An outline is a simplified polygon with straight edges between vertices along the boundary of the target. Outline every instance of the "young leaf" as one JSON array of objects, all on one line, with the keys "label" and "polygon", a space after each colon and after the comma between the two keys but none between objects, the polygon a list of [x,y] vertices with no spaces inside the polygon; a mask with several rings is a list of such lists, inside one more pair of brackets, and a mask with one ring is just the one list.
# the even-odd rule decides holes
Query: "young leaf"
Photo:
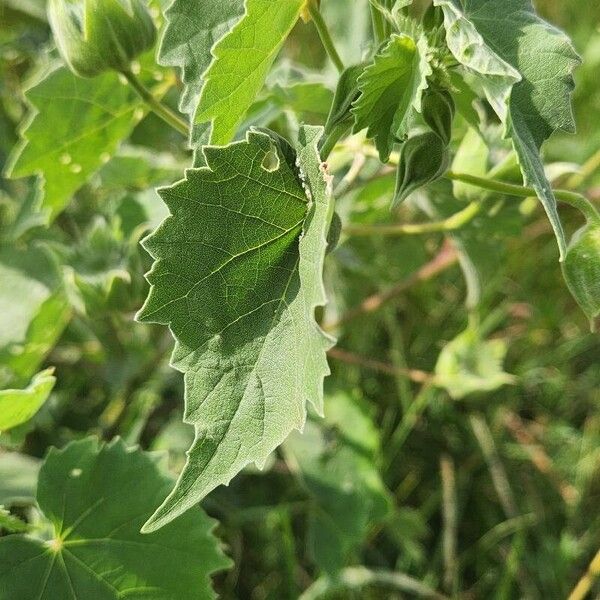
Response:
[{"label": "young leaf", "polygon": [[10,429],[26,422],[34,416],[48,398],[54,386],[56,380],[53,374],[54,369],[47,369],[37,374],[26,389],[14,389],[0,390],[0,432]]},{"label": "young leaf", "polygon": [[384,518],[391,507],[391,498],[378,472],[376,463],[379,453],[379,435],[365,407],[355,398],[343,393],[337,393],[326,397],[326,418],[322,424],[309,420],[303,433],[294,432],[284,444],[284,452],[291,469],[298,473],[312,498],[308,536],[313,560],[321,569],[333,573],[343,567],[364,540],[371,527]]},{"label": "young leaf", "polygon": [[303,427],[308,401],[322,412],[322,382],[328,371],[325,354],[331,343],[314,322],[314,308],[326,302],[321,278],[326,246],[326,236],[333,210],[328,183],[316,148],[322,128],[302,127],[296,155],[287,142],[258,131],[248,133],[246,140],[221,148],[205,147],[206,168],[188,170],[185,180],[161,191],[172,214],[144,244],[156,261],[147,278],[152,285],[148,299],[138,316],[139,320],[168,324],[177,340],[172,364],[185,374],[186,396],[185,420],[195,426],[196,440],[190,451],[188,461],[174,491],[146,525],[146,531],[154,531],[186,510],[219,485],[226,483],[249,462],[261,463],[292,431]]},{"label": "young leaf", "polygon": [[[184,87],[180,101],[180,110],[190,115],[193,123],[193,117],[204,81],[204,75],[212,59],[211,49],[228,33],[244,14],[244,0],[205,0],[198,2],[187,0],[176,0],[165,12],[166,23],[159,53],[159,61],[162,65],[181,68]],[[197,123],[192,132],[193,145],[199,145],[208,142],[209,127],[202,123]]]},{"label": "young leaf", "polygon": [[479,392],[491,392],[504,385],[514,383],[516,379],[503,371],[503,364],[507,349],[506,341],[499,339],[485,340],[481,339],[479,332],[469,327],[443,348],[438,359],[435,370],[435,379],[436,385],[445,388],[453,399],[461,399],[468,395]]},{"label": "young leaf", "polygon": [[354,117],[351,112],[352,104],[357,100],[361,93],[359,88],[358,79],[365,69],[366,64],[358,64],[346,68],[340,75],[335,94],[327,120],[324,132],[328,133],[340,126],[349,128],[354,121]]},{"label": "young leaf", "polygon": [[427,86],[426,78],[431,72],[425,59],[427,52],[425,37],[421,37],[418,43],[406,35],[393,35],[387,45],[376,55],[372,64],[366,68],[358,80],[358,86],[361,94],[354,104],[352,111],[355,117],[354,132],[367,128],[367,137],[374,138],[382,162],[387,162],[394,143],[407,133],[408,125],[413,109],[420,110],[422,92]]},{"label": "young leaf", "polygon": [[280,49],[299,17],[306,0],[287,0],[283,2],[272,2],[272,0],[246,0],[246,13],[229,34],[222,38],[213,49],[214,59],[206,73],[198,108],[195,118],[195,124],[210,122],[212,126],[211,143],[217,145],[227,144],[232,140],[241,121],[264,84],[267,75]]},{"label": "young leaf", "polygon": [[53,538],[49,540],[23,535],[11,535],[0,539],[0,597],[16,600],[54,600],[70,598],[102,599],[132,597],[160,600],[183,598],[202,600],[215,597],[209,579],[210,574],[229,565],[211,532],[215,522],[199,509],[177,520],[161,531],[150,535],[143,535],[138,531],[155,504],[163,497],[170,485],[170,480],[159,471],[156,456],[137,450],[128,450],[120,440],[107,445],[91,438],[69,444],[64,450],[51,450],[40,471],[36,499],[43,514],[52,524]]},{"label": "young leaf", "polygon": [[127,137],[139,120],[140,102],[134,92],[127,86],[120,84],[115,73],[107,73],[91,79],[80,78],[64,67],[54,70],[41,81],[27,91],[26,96],[33,109],[32,115],[22,134],[23,141],[15,148],[6,173],[11,177],[39,175],[43,178],[43,192],[42,209],[48,211],[50,220],[54,218],[66,207],[74,193],[115,153],[121,141]]},{"label": "young leaf", "polygon": [[554,194],[544,172],[540,151],[542,144],[556,130],[575,131],[570,99],[574,84],[572,73],[580,61],[569,40],[564,34],[536,16],[530,0],[507,0],[503,2],[492,2],[485,0],[435,0],[435,4],[441,6],[444,12],[448,44],[455,57],[469,70],[479,76],[488,98],[501,119],[505,122],[520,163],[525,183],[533,187],[548,214],[558,241],[561,257],[566,251],[566,241],[557,210]]}]

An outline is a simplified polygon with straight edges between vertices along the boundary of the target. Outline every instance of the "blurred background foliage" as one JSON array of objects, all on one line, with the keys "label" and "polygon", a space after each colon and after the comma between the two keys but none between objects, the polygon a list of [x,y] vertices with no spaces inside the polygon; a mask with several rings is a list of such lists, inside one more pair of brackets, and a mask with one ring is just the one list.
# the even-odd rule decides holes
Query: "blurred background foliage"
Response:
[{"label": "blurred background foliage", "polygon": [[[222,598],[262,600],[296,599],[330,573],[347,566],[346,579],[326,592],[333,598],[404,598],[376,573],[395,572],[454,598],[566,598],[600,547],[600,342],[564,286],[550,227],[541,211],[530,204],[498,199],[496,214],[487,214],[448,242],[441,235],[343,239],[328,261],[330,305],[323,322],[334,323],[371,295],[377,303],[396,285],[390,300],[376,311],[363,310],[336,329],[340,343],[331,357],[333,374],[327,384],[327,419],[310,419],[305,436],[294,435],[261,472],[249,467],[227,487],[215,490],[203,505],[221,523],[217,530],[236,566],[216,579]],[[23,254],[23,262],[48,260],[41,291],[27,307],[30,338],[18,344],[0,331],[1,385],[23,386],[41,366],[54,365],[57,382],[50,400],[31,422],[0,437],[0,502],[22,516],[30,514],[37,463],[51,445],[60,446],[91,433],[169,452],[172,471],[179,470],[192,435],[182,422],[182,377],[167,365],[172,342],[165,329],[133,322],[148,290],[143,275],[151,261],[137,242],[165,216],[153,187],[176,179],[190,158],[158,120],[149,116],[140,123],[127,146],[87,184],[49,230],[35,213],[35,180],[0,180],[1,241]],[[578,135],[557,134],[545,148],[558,182],[600,150],[600,3],[580,0],[536,0],[542,16],[568,32],[585,62],[577,71],[574,101]],[[22,92],[30,78],[54,57],[42,0],[0,0],[0,163],[5,164],[27,112]],[[286,132],[290,126],[290,106],[314,124],[325,120],[334,82],[312,28],[299,24],[263,97],[248,118]],[[325,13],[346,62],[357,62],[369,41],[367,1],[323,0]],[[367,223],[384,220],[393,184],[392,177],[371,178],[368,159],[362,175],[341,197],[337,208],[344,219]],[[407,220],[446,210],[453,191],[440,185],[410,202],[400,215]],[[587,164],[589,172],[580,189],[600,201],[600,164]],[[346,173],[353,152],[340,150],[331,160],[340,177]],[[490,123],[489,136],[498,153],[505,150],[495,125]],[[577,215],[564,209],[565,224],[571,233],[579,226]],[[451,248],[458,248],[466,279]],[[0,255],[0,274],[4,263],[16,260]],[[435,273],[418,271],[428,263]],[[176,106],[175,91],[167,99]]]}]

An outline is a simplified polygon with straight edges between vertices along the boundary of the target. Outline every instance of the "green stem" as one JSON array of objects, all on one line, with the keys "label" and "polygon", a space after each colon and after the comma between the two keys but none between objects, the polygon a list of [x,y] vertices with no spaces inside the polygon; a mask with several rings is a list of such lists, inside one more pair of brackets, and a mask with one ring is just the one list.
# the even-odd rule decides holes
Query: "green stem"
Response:
[{"label": "green stem", "polygon": [[170,109],[159,101],[154,96],[130,70],[121,72],[127,81],[152,111],[165,122],[188,138],[190,134],[190,130],[186,122]]},{"label": "green stem", "polygon": [[416,235],[440,232],[447,232],[456,230],[461,228],[473,219],[482,210],[482,203],[479,201],[474,201],[458,212],[446,219],[439,221],[425,223],[411,224],[367,225],[351,225],[344,227],[343,232],[349,235],[356,236],[381,235],[387,236],[406,235]]},{"label": "green stem", "polygon": [[410,576],[403,573],[380,570],[372,570],[361,566],[359,567],[348,567],[336,573],[335,577],[323,576],[316,581],[300,596],[300,600],[315,600],[329,597],[335,594],[345,597],[358,595],[363,598],[362,592],[369,586],[382,586],[393,589],[399,592],[406,592],[421,598],[428,598],[434,600],[450,600],[445,596]]},{"label": "green stem", "polygon": [[[449,171],[444,176],[449,179],[473,185],[480,188],[508,195],[526,198],[538,196],[535,189],[477,176]],[[591,222],[600,223],[600,213],[589,200],[579,193],[567,190],[555,190],[554,194],[557,200],[578,209]]]},{"label": "green stem", "polygon": [[336,49],[328,28],[316,3],[314,2],[309,2],[309,13],[314,23],[326,52],[337,69],[340,73],[344,71],[345,67],[343,62],[339,54]]},{"label": "green stem", "polygon": [[385,22],[384,18],[380,11],[374,3],[370,2],[370,7],[374,38],[378,46],[386,39]]}]

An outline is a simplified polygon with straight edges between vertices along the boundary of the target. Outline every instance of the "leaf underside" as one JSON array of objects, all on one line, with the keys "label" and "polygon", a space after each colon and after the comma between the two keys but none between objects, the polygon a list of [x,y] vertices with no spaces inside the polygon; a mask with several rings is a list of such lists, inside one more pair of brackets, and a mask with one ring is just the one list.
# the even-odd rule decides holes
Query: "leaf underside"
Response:
[{"label": "leaf underside", "polygon": [[53,527],[53,539],[49,541],[26,535],[12,535],[0,539],[0,598],[14,600],[63,600],[116,600],[127,597],[148,600],[172,600],[176,598],[207,600],[215,597],[210,581],[210,573],[229,566],[230,562],[223,554],[211,532],[215,523],[199,509],[177,520],[159,532],[145,536],[140,533],[141,525],[170,487],[171,481],[160,472],[155,456],[136,450],[129,450],[118,440],[107,445],[99,444],[94,437],[70,444],[63,450],[51,450],[40,471],[37,494],[38,505]]},{"label": "leaf underside", "polygon": [[[543,143],[557,129],[572,132],[575,128],[570,98],[574,86],[573,71],[580,61],[568,37],[537,16],[530,0],[507,0],[500,2],[480,0],[435,0],[435,4],[442,7],[444,13],[448,44],[456,59],[481,79],[488,99],[505,124],[519,160],[525,183],[534,188],[548,215],[554,229],[562,258],[566,248],[565,235],[558,215],[555,196],[545,173],[540,151]],[[508,97],[508,111],[505,105]]]},{"label": "leaf underside", "polygon": [[195,440],[176,488],[144,528],[151,532],[191,507],[218,485],[225,484],[249,462],[261,464],[292,430],[304,427],[307,401],[322,412],[322,382],[328,371],[325,353],[332,343],[319,329],[314,319],[314,309],[326,302],[321,277],[332,208],[329,187],[316,149],[322,128],[302,127],[296,157],[294,151],[264,132],[249,132],[245,141],[219,148],[205,147],[206,168],[188,170],[186,179],[160,192],[172,214],[144,244],[156,261],[148,277],[152,289],[138,319],[169,325],[176,341],[172,364],[185,374],[186,403],[184,419],[195,427]]}]

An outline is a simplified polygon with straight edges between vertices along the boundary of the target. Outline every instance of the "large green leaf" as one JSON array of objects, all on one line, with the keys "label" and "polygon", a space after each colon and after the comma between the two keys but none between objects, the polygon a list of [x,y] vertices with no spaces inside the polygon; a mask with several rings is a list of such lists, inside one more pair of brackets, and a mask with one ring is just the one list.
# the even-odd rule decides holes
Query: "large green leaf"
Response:
[{"label": "large green leaf", "polygon": [[195,119],[196,123],[210,122],[212,126],[211,143],[218,145],[230,143],[240,123],[264,84],[267,75],[280,49],[299,17],[306,0],[287,0],[283,2],[274,2],[270,0],[246,0],[246,13],[229,34],[224,37],[213,49],[214,59],[206,73],[199,104]]},{"label": "large green leaf", "polygon": [[[166,23],[159,54],[159,62],[165,66],[179,67],[182,71],[182,79],[185,86],[180,101],[180,109],[191,116],[192,123],[204,81],[203,77],[210,64],[213,57],[211,53],[212,48],[228,33],[244,14],[244,0],[204,0],[200,2],[189,0],[175,0],[165,13]],[[197,123],[191,134],[195,144],[206,143],[210,128],[204,123]]]},{"label": "large green leaf", "polygon": [[294,432],[283,445],[286,459],[291,469],[298,473],[312,499],[310,514],[309,541],[312,556],[316,564],[325,571],[334,572],[345,566],[372,528],[385,517],[391,506],[391,498],[380,477],[376,465],[379,454],[379,435],[367,410],[358,399],[342,392],[326,396],[326,418],[321,424],[309,419],[302,434]]},{"label": "large green leaf", "polygon": [[53,71],[26,92],[26,96],[33,109],[31,116],[22,133],[22,142],[16,147],[10,160],[7,172],[12,177],[39,175],[43,178],[43,194],[42,207],[52,219],[66,207],[73,195],[116,151],[121,141],[127,137],[144,113],[138,98],[129,87],[120,83],[116,73],[107,73],[91,79],[81,79],[64,66]]},{"label": "large green leaf", "polygon": [[22,249],[8,247],[0,248],[0,279],[2,286],[0,293],[0,386],[19,386],[25,384],[38,369],[42,361],[63,331],[70,317],[71,309],[58,267],[49,253],[41,246]]},{"label": "large green leaf", "polygon": [[55,384],[55,379],[52,368],[41,372],[34,377],[28,387],[24,389],[12,389],[0,390],[0,432],[10,429],[26,422],[34,416],[48,398]]},{"label": "large green leaf", "polygon": [[172,214],[144,244],[156,261],[147,278],[153,287],[138,319],[169,325],[177,341],[172,361],[175,367],[185,373],[186,397],[185,420],[195,426],[196,439],[175,490],[147,524],[147,530],[155,530],[192,506],[217,486],[227,482],[249,462],[262,463],[292,430],[304,426],[307,401],[322,411],[322,381],[328,370],[325,353],[331,343],[314,322],[314,309],[326,301],[321,278],[326,246],[326,236],[333,210],[329,186],[316,148],[322,128],[302,127],[297,153],[284,141],[259,132],[250,132],[246,140],[221,148],[205,147],[207,168],[188,170],[185,180],[161,192]]},{"label": "large green leaf", "polygon": [[435,4],[443,8],[447,33],[447,42],[455,57],[471,72],[478,76],[492,105],[506,125],[520,163],[525,183],[534,188],[546,211],[554,229],[562,257],[566,248],[565,237],[557,211],[555,196],[545,174],[540,152],[542,144],[556,130],[575,131],[570,99],[574,84],[572,73],[580,61],[568,38],[536,15],[530,0],[506,0],[502,2],[492,2],[488,0],[435,0]]},{"label": "large green leaf", "polygon": [[40,471],[37,494],[38,505],[54,531],[50,540],[24,535],[11,535],[0,539],[0,599],[5,600],[108,600],[124,598],[137,598],[147,600],[172,600],[181,598],[203,600],[215,597],[209,579],[210,574],[229,565],[211,532],[214,522],[199,509],[189,513],[158,532],[147,536],[140,533],[141,525],[170,487],[170,480],[159,471],[157,457],[137,450],[128,450],[120,440],[105,446],[92,438],[70,444],[64,450],[51,450]]},{"label": "large green leaf", "polygon": [[414,109],[420,110],[422,92],[427,86],[426,78],[431,72],[426,59],[427,50],[424,36],[418,43],[406,35],[393,35],[385,47],[376,55],[372,64],[367,67],[358,79],[358,87],[361,93],[352,110],[355,116],[354,132],[367,128],[367,135],[375,140],[382,162],[387,162],[394,143],[405,135]]}]

